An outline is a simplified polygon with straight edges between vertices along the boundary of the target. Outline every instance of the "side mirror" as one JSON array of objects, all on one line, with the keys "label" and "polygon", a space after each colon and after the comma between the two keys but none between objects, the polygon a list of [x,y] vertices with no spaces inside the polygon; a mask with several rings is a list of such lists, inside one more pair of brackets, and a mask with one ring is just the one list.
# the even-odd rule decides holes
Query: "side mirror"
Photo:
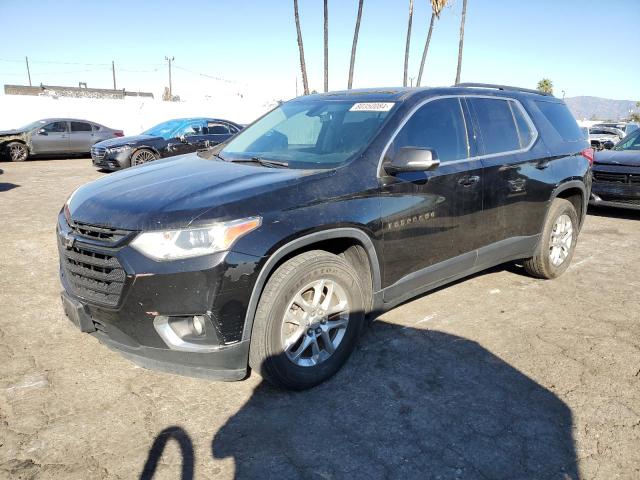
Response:
[{"label": "side mirror", "polygon": [[604,149],[610,150],[611,149],[614,147],[614,142],[609,140],[607,141],[605,141],[603,145]]},{"label": "side mirror", "polygon": [[392,175],[402,172],[429,171],[435,170],[440,164],[436,151],[433,149],[417,147],[402,147],[389,164],[385,165],[385,170]]},{"label": "side mirror", "polygon": [[43,127],[41,130],[40,128],[37,132],[38,135],[45,135],[45,136],[49,134],[47,132]]},{"label": "side mirror", "polygon": [[186,143],[184,144],[188,143],[187,140],[186,136],[184,135],[180,135],[178,138],[178,140],[182,143]]}]

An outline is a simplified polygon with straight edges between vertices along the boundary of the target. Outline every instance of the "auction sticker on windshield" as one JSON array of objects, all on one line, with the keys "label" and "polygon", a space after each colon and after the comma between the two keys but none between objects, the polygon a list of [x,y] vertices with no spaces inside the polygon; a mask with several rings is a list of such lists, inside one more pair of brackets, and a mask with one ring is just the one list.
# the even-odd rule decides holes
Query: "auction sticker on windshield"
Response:
[{"label": "auction sticker on windshield", "polygon": [[363,103],[355,103],[348,111],[356,111],[379,112],[388,112],[394,106],[394,102],[367,102]]}]

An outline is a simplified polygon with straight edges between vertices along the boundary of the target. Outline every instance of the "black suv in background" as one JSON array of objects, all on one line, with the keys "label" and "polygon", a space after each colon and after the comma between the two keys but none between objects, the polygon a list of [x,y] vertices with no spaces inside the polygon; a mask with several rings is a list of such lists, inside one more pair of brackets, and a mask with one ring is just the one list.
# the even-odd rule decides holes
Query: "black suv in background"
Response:
[{"label": "black suv in background", "polygon": [[207,118],[186,118],[166,121],[151,128],[136,136],[130,136],[108,140],[98,143],[91,148],[92,163],[101,170],[117,170],[145,163],[162,158],[189,153],[224,142],[243,128],[239,125],[226,120]]},{"label": "black suv in background", "polygon": [[551,96],[515,88],[476,84],[448,88],[390,89],[338,92],[297,98],[274,109],[225,144],[207,152],[168,159],[105,177],[77,189],[61,210],[57,226],[64,311],[77,326],[143,366],[185,374],[230,380],[245,378],[249,366],[279,387],[307,389],[331,377],[344,363],[354,347],[369,314],[373,316],[412,297],[497,264],[521,259],[527,272],[539,278],[555,278],[569,267],[590,196],[593,153],[564,102]]}]

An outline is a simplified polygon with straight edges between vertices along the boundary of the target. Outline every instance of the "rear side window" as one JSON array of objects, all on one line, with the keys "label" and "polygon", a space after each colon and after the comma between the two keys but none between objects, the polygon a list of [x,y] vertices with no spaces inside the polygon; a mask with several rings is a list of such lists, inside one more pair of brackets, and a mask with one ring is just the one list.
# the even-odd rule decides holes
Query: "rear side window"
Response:
[{"label": "rear side window", "polygon": [[494,154],[517,151],[523,148],[529,144],[533,134],[522,113],[514,102],[505,99],[479,98],[472,97],[467,99],[475,113],[481,133],[484,147],[484,154]]},{"label": "rear side window", "polygon": [[92,127],[89,123],[81,122],[76,122],[72,121],[71,124],[71,131],[74,132],[88,132],[92,131]]},{"label": "rear side window", "polygon": [[551,124],[563,140],[571,142],[583,140],[584,138],[573,116],[565,105],[560,103],[541,101],[536,101],[537,106],[546,118]]},{"label": "rear side window", "polygon": [[410,118],[397,135],[387,152],[387,157],[392,157],[403,147],[415,147],[430,148],[435,150],[441,162],[451,161],[464,159],[469,157],[469,146],[464,116],[460,102],[458,98],[447,98],[432,101],[425,104]]}]

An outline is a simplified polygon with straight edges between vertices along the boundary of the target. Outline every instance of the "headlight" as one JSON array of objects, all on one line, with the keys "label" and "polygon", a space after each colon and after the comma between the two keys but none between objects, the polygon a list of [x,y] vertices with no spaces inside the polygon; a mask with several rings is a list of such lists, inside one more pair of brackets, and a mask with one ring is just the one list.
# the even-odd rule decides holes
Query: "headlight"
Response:
[{"label": "headlight", "polygon": [[129,145],[124,145],[122,146],[110,147],[106,150],[110,153],[119,153],[130,150],[133,147]]},{"label": "headlight", "polygon": [[261,217],[250,218],[215,224],[210,226],[204,227],[173,230],[144,232],[138,235],[131,244],[136,250],[149,257],[156,260],[173,260],[199,256],[227,250],[242,236],[257,228],[261,225]]}]

